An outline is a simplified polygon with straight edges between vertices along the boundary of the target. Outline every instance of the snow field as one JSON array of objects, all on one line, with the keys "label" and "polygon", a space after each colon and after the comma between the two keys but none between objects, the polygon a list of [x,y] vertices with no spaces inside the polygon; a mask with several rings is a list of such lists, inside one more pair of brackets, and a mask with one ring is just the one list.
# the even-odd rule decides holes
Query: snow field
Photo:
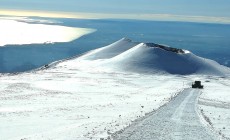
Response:
[{"label": "snow field", "polygon": [[20,75],[5,77],[1,77],[1,81],[0,85],[8,85],[1,90],[0,98],[1,102],[0,111],[0,119],[1,123],[0,130],[0,134],[3,139],[21,139],[25,138],[32,139],[95,139],[106,138],[111,134],[129,125],[134,120],[158,108],[162,105],[169,101],[171,97],[181,91],[183,86],[176,87],[176,85],[183,85],[183,83],[174,76],[150,76],[132,73],[101,72],[91,70],[88,72],[66,69],[67,68],[57,68],[41,71],[33,74],[27,73]]},{"label": "snow field", "polygon": [[[75,139],[81,140],[107,138],[113,133],[120,130],[129,125],[136,119],[141,117],[150,112],[157,109],[161,106],[170,101],[170,99],[184,89],[190,87],[193,80],[201,80],[204,84],[205,88],[199,100],[199,106],[203,112],[210,120],[210,125],[217,131],[221,130],[221,135],[228,137],[229,133],[229,83],[229,79],[216,76],[217,75],[226,75],[230,69],[220,65],[213,61],[198,57],[190,53],[180,54],[176,54],[157,48],[148,47],[143,43],[138,44],[127,39],[123,39],[106,47],[92,51],[80,57],[52,65],[47,69],[10,76],[0,76],[0,123],[0,133],[1,139],[66,139],[70,140]],[[198,68],[193,75],[178,75],[180,72],[187,73],[183,67],[184,61],[193,64],[197,64]],[[168,73],[172,70],[169,66],[170,59],[175,60],[181,58],[183,63],[173,62],[177,73],[173,75]],[[157,60],[163,60],[162,65],[158,65]],[[144,70],[146,69],[155,71],[153,73],[149,73]],[[201,75],[206,72],[209,76]],[[165,59],[166,54],[171,54]],[[129,68],[123,70],[124,66]],[[125,48],[120,49],[124,44]],[[151,62],[157,62],[150,65]]]}]

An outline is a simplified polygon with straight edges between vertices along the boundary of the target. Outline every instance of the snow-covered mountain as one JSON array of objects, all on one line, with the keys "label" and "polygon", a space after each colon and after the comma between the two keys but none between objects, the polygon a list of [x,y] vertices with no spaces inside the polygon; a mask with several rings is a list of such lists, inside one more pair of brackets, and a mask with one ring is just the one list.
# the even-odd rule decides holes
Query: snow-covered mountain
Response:
[{"label": "snow-covered mountain", "polygon": [[225,76],[230,73],[230,69],[224,66],[223,66],[212,60],[203,58],[196,55],[186,50],[179,49],[173,48],[166,46],[152,43],[148,43],[134,42],[126,38],[124,38],[112,44],[92,51],[76,59],[79,60],[84,60],[93,61],[97,63],[96,68],[98,65],[107,67],[108,68],[118,70],[122,70],[134,72],[155,73],[165,73],[186,75],[189,74],[203,74],[212,75]]},{"label": "snow-covered mountain", "polygon": [[[217,78],[216,76],[196,75],[181,76],[176,74],[191,74],[195,73],[204,74],[224,75],[229,73],[229,69],[213,61],[199,57],[186,50],[178,49],[152,43],[142,43],[134,42],[128,39],[122,39],[110,45],[91,51],[79,57],[53,63],[45,66],[39,70],[35,71],[12,75],[0,75],[0,100],[1,104],[0,109],[0,133],[1,139],[31,139],[35,140],[46,139],[68,139],[89,140],[110,139],[112,134],[125,128],[133,123],[133,121],[153,111],[158,109],[184,90],[191,87],[191,81],[200,80],[204,86],[201,97],[198,102],[197,113],[201,111],[206,118],[208,117],[214,131],[229,138],[230,136],[230,120],[229,107],[230,101],[229,97],[230,85],[229,78]],[[191,93],[182,104],[186,103],[190,98]],[[146,72],[160,72],[156,74],[146,74]],[[160,73],[177,73],[175,74],[158,74]]]}]

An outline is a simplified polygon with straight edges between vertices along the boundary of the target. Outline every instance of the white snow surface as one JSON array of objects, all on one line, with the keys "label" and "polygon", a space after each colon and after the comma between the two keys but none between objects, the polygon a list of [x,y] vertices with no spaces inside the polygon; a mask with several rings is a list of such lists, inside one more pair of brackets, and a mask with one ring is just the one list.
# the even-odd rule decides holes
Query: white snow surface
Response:
[{"label": "white snow surface", "polygon": [[[216,75],[227,73],[228,68],[221,66],[213,61],[198,57],[191,53],[179,54],[163,50],[159,48],[146,47],[145,43],[135,43],[128,39],[121,39],[121,40],[106,47],[97,49],[79,57],[51,65],[47,69],[14,75],[0,75],[0,84],[0,133],[1,139],[7,140],[30,139],[55,139],[82,140],[108,138],[110,134],[120,130],[132,123],[132,121],[156,109],[170,101],[170,99],[184,89],[191,86],[191,82],[195,80],[210,81],[205,83],[205,89],[200,99],[214,103],[224,102],[229,103],[229,78],[222,78]],[[192,63],[199,62],[199,68],[195,75],[189,75],[169,74],[165,67],[160,67],[154,59],[159,57],[163,59],[163,56],[170,57],[170,62],[175,64],[175,67],[183,68],[179,59]],[[220,124],[226,128],[222,135],[230,134],[228,119],[222,119]],[[207,113],[209,110],[204,107],[204,112],[210,119],[214,116]],[[213,125],[214,131],[219,131],[219,125]],[[226,116],[222,113],[229,113],[229,109],[221,113],[221,117]],[[205,71],[209,75],[200,75]],[[174,62],[171,60],[179,60],[178,64]],[[213,124],[220,122],[213,120]],[[166,62],[167,58],[163,65],[170,64]],[[153,75],[151,68],[155,70]],[[131,68],[126,70],[125,66]],[[152,72],[143,71],[147,69]],[[198,106],[203,108],[204,104]],[[185,68],[184,73],[189,68]],[[220,86],[215,86],[217,82]],[[219,90],[219,94],[214,93]],[[205,106],[210,108],[210,104]],[[115,49],[121,47],[126,46],[123,48]],[[149,66],[153,61],[154,63]]]},{"label": "white snow surface", "polygon": [[199,106],[203,111],[203,115],[210,119],[209,120],[209,125],[211,125],[215,131],[223,136],[223,138],[227,138],[230,139],[230,78],[210,77],[209,77],[204,84],[205,87],[199,99]]},{"label": "white snow surface", "polygon": [[[158,108],[170,100],[170,98],[187,86],[182,83],[186,80],[180,80],[176,77],[172,76],[140,75],[141,74],[127,73],[107,72],[96,70],[80,70],[76,67],[58,67],[34,73],[28,73],[12,76],[4,76],[0,78],[1,93],[0,98],[1,103],[0,108],[0,133],[1,139],[40,139],[78,139],[78,140],[107,138],[109,134],[117,131],[129,125],[134,120]],[[177,89],[176,85],[180,85]],[[166,84],[160,84],[164,82]]]},{"label": "white snow surface", "polygon": [[76,28],[57,25],[36,24],[25,23],[28,22],[34,22],[47,23],[48,21],[35,20],[31,19],[26,19],[25,17],[22,21],[24,22],[19,22],[20,20],[18,19],[1,19],[0,17],[0,46],[11,45],[33,44],[53,43],[58,42],[69,42],[81,37],[81,36],[89,34],[95,31],[94,29],[82,28]]}]

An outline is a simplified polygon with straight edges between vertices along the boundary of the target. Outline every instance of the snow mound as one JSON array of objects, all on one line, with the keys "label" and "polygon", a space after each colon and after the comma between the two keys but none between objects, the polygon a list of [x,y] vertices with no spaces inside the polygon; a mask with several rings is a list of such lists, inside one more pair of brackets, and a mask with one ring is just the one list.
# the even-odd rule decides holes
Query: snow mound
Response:
[{"label": "snow mound", "polygon": [[211,75],[225,76],[230,74],[230,69],[224,66],[223,66],[212,60],[203,58],[196,55],[186,50],[179,49],[153,43],[142,43],[134,42],[126,38],[124,38],[110,45],[97,49],[86,54],[78,58],[78,60],[84,60],[93,61],[98,64],[93,65],[97,67],[103,66],[101,67],[106,67],[110,69],[134,72],[149,73],[164,73],[184,75],[194,74]]}]

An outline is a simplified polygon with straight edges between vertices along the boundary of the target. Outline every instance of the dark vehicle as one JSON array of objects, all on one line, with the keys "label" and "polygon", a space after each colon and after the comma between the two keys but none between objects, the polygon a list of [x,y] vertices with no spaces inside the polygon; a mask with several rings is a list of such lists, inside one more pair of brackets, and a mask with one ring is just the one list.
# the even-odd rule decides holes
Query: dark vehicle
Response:
[{"label": "dark vehicle", "polygon": [[192,84],[192,88],[196,88],[203,89],[203,85],[201,85],[201,81],[196,81]]}]

